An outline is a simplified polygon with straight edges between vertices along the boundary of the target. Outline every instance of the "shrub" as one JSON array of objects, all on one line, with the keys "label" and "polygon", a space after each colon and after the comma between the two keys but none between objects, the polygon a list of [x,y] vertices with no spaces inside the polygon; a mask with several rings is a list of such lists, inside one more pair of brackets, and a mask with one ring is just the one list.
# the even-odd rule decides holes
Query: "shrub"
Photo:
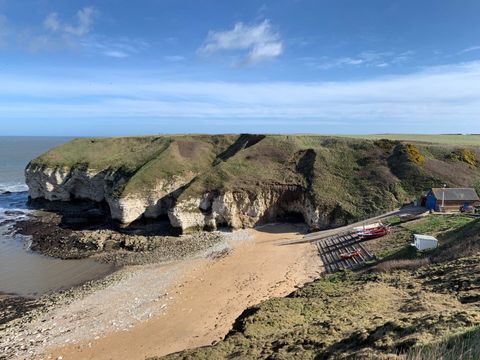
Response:
[{"label": "shrub", "polygon": [[430,264],[430,258],[421,258],[419,259],[414,259],[394,260],[386,261],[379,264],[374,267],[372,271],[384,273],[385,272],[389,272],[397,270],[414,270],[419,268]]},{"label": "shrub", "polygon": [[463,162],[473,167],[477,167],[478,165],[478,161],[476,155],[472,150],[466,149],[457,149],[450,154],[449,158],[455,160]]},{"label": "shrub", "polygon": [[476,180],[474,184],[474,187],[478,195],[479,193],[480,195],[480,180]]},{"label": "shrub", "polygon": [[415,145],[411,144],[405,144],[400,151],[400,153],[404,155],[411,162],[418,165],[423,165],[425,161],[425,157],[421,154],[419,150]]},{"label": "shrub", "polygon": [[422,347],[414,348],[407,353],[406,359],[410,360],[478,360],[480,357],[480,351],[479,328],[477,328],[460,335],[453,336],[447,339],[434,344],[427,345]]},{"label": "shrub", "polygon": [[374,141],[374,145],[380,148],[385,151],[390,151],[396,146],[399,144],[399,141],[395,141],[387,139],[380,139]]},{"label": "shrub", "polygon": [[401,144],[394,148],[393,154],[388,159],[388,164],[391,172],[401,180],[403,190],[410,195],[419,196],[424,189],[434,187],[442,181],[434,177],[432,172],[430,172],[422,167],[425,161],[425,156],[421,154],[419,149],[414,144]]}]

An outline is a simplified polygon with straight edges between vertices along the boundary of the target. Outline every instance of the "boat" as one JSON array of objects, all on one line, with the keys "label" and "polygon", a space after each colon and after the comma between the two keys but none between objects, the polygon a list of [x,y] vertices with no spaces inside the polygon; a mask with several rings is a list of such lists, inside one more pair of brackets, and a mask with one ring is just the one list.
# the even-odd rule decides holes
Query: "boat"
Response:
[{"label": "boat", "polygon": [[358,236],[363,240],[367,240],[379,238],[384,236],[388,234],[390,232],[389,231],[388,227],[380,223],[379,222],[378,226],[373,227],[369,227],[357,232]]},{"label": "boat", "polygon": [[348,253],[344,253],[340,254],[340,258],[343,260],[349,259],[355,257],[360,257],[361,255],[361,250],[359,249],[357,249],[353,251]]},{"label": "boat", "polygon": [[379,222],[375,223],[374,223],[353,228],[353,231],[358,233],[366,230],[377,229],[375,228],[383,227],[384,225],[383,223]]}]

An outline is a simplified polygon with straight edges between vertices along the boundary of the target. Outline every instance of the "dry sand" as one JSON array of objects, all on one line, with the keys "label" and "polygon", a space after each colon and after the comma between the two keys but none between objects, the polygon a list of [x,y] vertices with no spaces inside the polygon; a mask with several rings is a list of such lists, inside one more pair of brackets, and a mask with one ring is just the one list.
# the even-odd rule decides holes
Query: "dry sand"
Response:
[{"label": "dry sand", "polygon": [[[223,256],[214,258],[188,260],[174,265],[176,275],[171,280],[167,290],[161,289],[165,297],[156,300],[151,296],[151,312],[157,314],[126,330],[109,332],[104,336],[81,341],[77,343],[49,350],[44,358],[82,359],[144,359],[149,356],[159,356],[182,350],[210,344],[223,338],[231,328],[234,321],[246,308],[271,297],[287,295],[297,287],[317,277],[321,271],[321,265],[315,246],[310,243],[298,242],[302,237],[298,227],[291,225],[269,225],[255,230],[245,230],[234,234],[229,241],[229,252]],[[116,317],[117,309],[112,305],[108,311],[104,305],[101,309],[110,313],[108,318]],[[121,322],[121,312],[118,313],[119,318],[113,321]],[[72,341],[76,341],[74,331],[71,335]],[[105,294],[102,301],[108,301]],[[143,288],[153,285],[146,283]],[[128,295],[134,297],[134,292]]]}]

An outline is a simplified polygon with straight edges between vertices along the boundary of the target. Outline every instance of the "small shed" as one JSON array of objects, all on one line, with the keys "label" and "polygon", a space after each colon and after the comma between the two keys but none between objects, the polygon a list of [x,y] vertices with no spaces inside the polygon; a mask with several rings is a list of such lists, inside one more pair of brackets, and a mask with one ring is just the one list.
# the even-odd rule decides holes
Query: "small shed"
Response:
[{"label": "small shed", "polygon": [[426,205],[427,209],[437,211],[458,211],[462,205],[476,206],[480,204],[480,199],[474,188],[432,188],[428,193],[426,197]]},{"label": "small shed", "polygon": [[416,249],[420,251],[437,248],[438,246],[438,241],[435,237],[427,235],[414,234],[414,243],[410,245],[416,247]]}]

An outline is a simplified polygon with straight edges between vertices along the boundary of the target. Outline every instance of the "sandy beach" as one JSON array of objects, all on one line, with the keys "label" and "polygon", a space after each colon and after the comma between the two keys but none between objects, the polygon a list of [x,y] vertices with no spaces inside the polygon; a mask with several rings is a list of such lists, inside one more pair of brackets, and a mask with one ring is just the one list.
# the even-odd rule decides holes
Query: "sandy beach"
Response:
[{"label": "sandy beach", "polygon": [[[210,344],[223,338],[231,328],[234,321],[246,308],[271,297],[287,295],[297,287],[317,277],[321,271],[321,266],[315,246],[308,243],[294,242],[302,238],[302,228],[291,225],[271,225],[251,230],[242,230],[231,235],[224,249],[220,249],[210,256],[163,265],[145,267],[115,284],[58,310],[54,317],[58,328],[64,328],[64,333],[52,338],[37,358],[90,359],[143,359],[150,356],[159,356],[187,349]],[[137,306],[132,309],[131,301],[137,301]],[[137,317],[137,321],[127,321],[133,316]]]}]

